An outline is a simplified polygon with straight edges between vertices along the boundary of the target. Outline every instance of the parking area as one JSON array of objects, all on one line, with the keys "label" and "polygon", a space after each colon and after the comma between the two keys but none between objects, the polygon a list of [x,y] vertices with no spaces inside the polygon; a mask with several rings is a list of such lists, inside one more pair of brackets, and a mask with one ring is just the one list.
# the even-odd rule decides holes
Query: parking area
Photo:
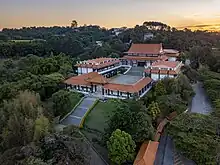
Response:
[{"label": "parking area", "polygon": [[127,85],[131,84],[134,84],[135,83],[142,78],[142,76],[138,76],[124,75],[120,75],[116,77],[111,80],[110,83],[121,84],[129,84]]}]

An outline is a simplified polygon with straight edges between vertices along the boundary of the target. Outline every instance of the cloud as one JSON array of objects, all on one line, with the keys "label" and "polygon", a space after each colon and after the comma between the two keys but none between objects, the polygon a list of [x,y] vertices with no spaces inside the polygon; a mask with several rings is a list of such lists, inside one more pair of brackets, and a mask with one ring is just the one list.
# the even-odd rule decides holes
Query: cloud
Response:
[{"label": "cloud", "polygon": [[220,24],[201,24],[197,25],[187,26],[177,27],[178,29],[182,29],[186,28],[194,30],[202,30],[215,31],[219,31],[220,33]]}]

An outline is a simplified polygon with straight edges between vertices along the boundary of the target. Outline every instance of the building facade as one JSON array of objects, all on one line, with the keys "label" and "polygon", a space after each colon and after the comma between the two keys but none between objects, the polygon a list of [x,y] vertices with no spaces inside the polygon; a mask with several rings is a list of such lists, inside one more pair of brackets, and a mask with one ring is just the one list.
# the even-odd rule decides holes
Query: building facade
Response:
[{"label": "building facade", "polygon": [[116,75],[118,70],[121,66],[120,65],[120,60],[115,58],[100,58],[96,59],[93,59],[85,61],[78,62],[75,66],[76,68],[77,66],[77,71],[78,75],[85,74],[92,72],[97,72],[107,77],[110,77]]},{"label": "building facade", "polygon": [[181,67],[183,66],[182,62],[174,61],[157,61],[159,62],[155,62],[145,70],[145,76],[151,77],[154,81],[160,80],[167,77],[170,78],[175,78],[181,71]]},{"label": "building facade", "polygon": [[65,83],[67,89],[73,90],[86,94],[94,94],[98,96],[101,96],[111,98],[122,98],[120,99],[132,98],[137,97],[137,98],[141,97],[148,92],[151,88],[153,83],[152,79],[148,77],[144,77],[135,83],[133,84],[128,85],[120,84],[110,83],[107,78],[96,72],[89,72],[91,73],[83,74],[78,76],[72,77],[63,82]]},{"label": "building facade", "polygon": [[175,50],[171,49],[163,49],[163,48],[162,44],[132,44],[130,48],[126,53],[125,51],[125,55],[121,60],[123,65],[139,66],[149,67],[153,63],[157,61],[176,61],[177,57],[179,56],[179,52]]}]

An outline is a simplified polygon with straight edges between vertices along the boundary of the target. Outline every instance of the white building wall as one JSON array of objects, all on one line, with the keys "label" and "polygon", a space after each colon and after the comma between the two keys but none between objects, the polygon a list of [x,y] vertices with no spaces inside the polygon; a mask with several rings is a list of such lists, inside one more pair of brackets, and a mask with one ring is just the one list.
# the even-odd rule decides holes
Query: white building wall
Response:
[{"label": "white building wall", "polygon": [[83,73],[81,73],[81,68],[79,67],[78,66],[77,72],[79,75]]},{"label": "white building wall", "polygon": [[124,93],[123,91],[122,95],[123,97],[127,97],[127,93]]},{"label": "white building wall", "polygon": [[178,59],[175,57],[168,57],[168,61],[176,61]]},{"label": "white building wall", "polygon": [[147,68],[148,67],[151,65],[150,61],[146,61]]},{"label": "white building wall", "polygon": [[93,69],[92,68],[88,68],[88,73],[93,72]]},{"label": "white building wall", "polygon": [[87,68],[82,68],[82,74],[88,73],[87,70]]},{"label": "white building wall", "polygon": [[159,78],[159,74],[151,74],[151,78],[155,81],[157,81]]},{"label": "white building wall", "polygon": [[168,76],[165,74],[160,74],[160,79],[162,79]]},{"label": "white building wall", "polygon": [[169,75],[169,78],[174,78],[174,75]]}]

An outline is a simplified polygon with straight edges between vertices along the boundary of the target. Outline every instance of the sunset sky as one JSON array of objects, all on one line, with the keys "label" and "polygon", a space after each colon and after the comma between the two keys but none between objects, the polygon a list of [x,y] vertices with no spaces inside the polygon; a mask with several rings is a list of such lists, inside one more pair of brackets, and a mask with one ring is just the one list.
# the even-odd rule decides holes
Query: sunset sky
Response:
[{"label": "sunset sky", "polygon": [[106,27],[121,27],[123,26],[132,27],[137,24],[141,24],[145,21],[160,21],[175,27],[183,27],[216,30],[220,30],[220,0],[0,0],[0,29],[5,27],[10,28],[15,28],[26,26],[55,26],[53,25],[65,26],[70,25],[71,20],[76,19],[80,25],[88,24],[95,24]]}]

